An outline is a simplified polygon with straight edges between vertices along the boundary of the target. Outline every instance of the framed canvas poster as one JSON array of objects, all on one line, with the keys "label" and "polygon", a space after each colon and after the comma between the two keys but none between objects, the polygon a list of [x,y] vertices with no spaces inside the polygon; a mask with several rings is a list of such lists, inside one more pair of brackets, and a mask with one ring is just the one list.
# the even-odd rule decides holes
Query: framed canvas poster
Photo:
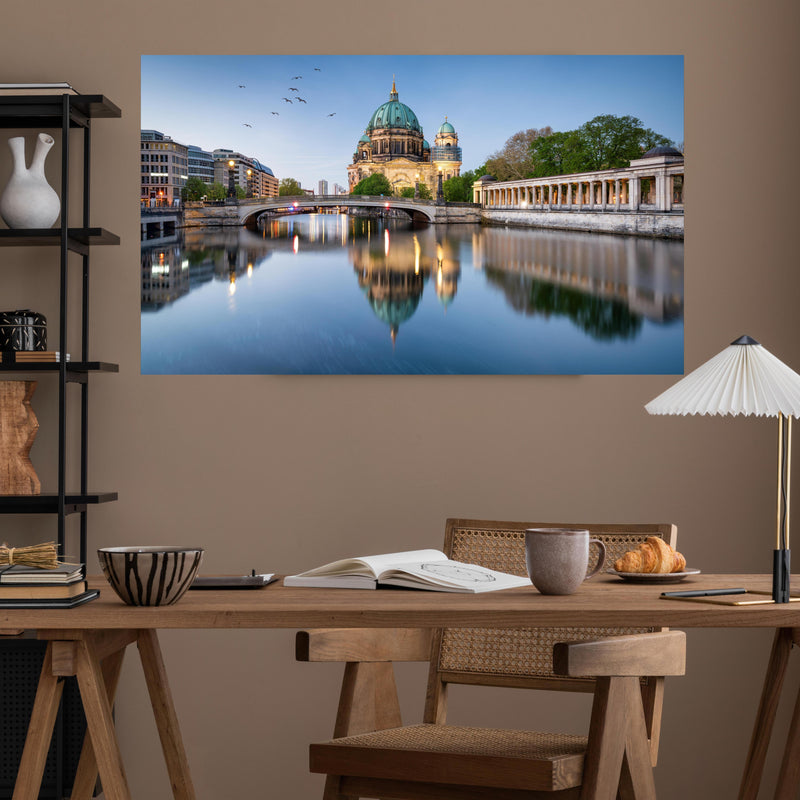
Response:
[{"label": "framed canvas poster", "polygon": [[682,56],[303,56],[148,55],[142,57],[141,180],[141,369],[144,374],[674,374],[683,373],[684,165]]}]

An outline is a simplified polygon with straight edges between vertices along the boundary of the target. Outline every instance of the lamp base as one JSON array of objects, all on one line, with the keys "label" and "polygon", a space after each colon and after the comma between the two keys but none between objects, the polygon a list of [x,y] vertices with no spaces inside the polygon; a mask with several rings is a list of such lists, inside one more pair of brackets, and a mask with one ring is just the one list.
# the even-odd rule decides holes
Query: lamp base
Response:
[{"label": "lamp base", "polygon": [[772,595],[775,603],[788,603],[790,600],[790,549],[777,549],[773,551],[773,588]]}]

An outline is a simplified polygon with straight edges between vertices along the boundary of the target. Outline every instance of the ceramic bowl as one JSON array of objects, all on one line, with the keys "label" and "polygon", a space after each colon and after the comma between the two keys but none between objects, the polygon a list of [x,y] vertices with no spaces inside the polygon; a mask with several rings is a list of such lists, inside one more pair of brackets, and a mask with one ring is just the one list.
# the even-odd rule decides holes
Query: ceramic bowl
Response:
[{"label": "ceramic bowl", "polygon": [[133,546],[101,548],[97,550],[101,567],[105,576],[118,596],[127,604],[141,606],[171,605],[178,601],[189,587],[194,579],[202,559],[203,549],[177,546]]}]

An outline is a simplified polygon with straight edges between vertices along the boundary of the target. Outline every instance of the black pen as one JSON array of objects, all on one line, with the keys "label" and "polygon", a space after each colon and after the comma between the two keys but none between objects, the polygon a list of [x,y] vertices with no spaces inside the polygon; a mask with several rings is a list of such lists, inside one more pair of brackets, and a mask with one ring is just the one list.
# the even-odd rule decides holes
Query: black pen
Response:
[{"label": "black pen", "polygon": [[721,595],[727,595],[744,594],[748,591],[743,588],[730,588],[726,589],[691,590],[684,591],[666,592],[661,593],[663,597],[697,597]]}]

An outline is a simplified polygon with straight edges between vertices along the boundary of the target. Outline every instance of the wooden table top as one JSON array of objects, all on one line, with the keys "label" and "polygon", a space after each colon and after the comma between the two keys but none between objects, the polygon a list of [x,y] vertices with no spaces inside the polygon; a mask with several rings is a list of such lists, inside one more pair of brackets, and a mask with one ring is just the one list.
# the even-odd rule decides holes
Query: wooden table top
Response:
[{"label": "wooden table top", "polygon": [[[632,584],[610,575],[600,575],[582,584],[577,593],[567,596],[543,596],[531,586],[474,595],[424,591],[287,588],[280,581],[258,590],[191,590],[173,607],[133,607],[122,604],[103,577],[89,577],[90,588],[101,588],[100,598],[85,605],[67,610],[0,610],[0,629],[150,629],[364,627],[600,627],[800,627],[800,602],[778,605],[732,606],[661,599],[660,592],[669,590],[744,587],[749,590],[771,591],[771,575],[698,574],[678,584]],[[800,576],[793,576],[793,585],[800,589]]]}]

